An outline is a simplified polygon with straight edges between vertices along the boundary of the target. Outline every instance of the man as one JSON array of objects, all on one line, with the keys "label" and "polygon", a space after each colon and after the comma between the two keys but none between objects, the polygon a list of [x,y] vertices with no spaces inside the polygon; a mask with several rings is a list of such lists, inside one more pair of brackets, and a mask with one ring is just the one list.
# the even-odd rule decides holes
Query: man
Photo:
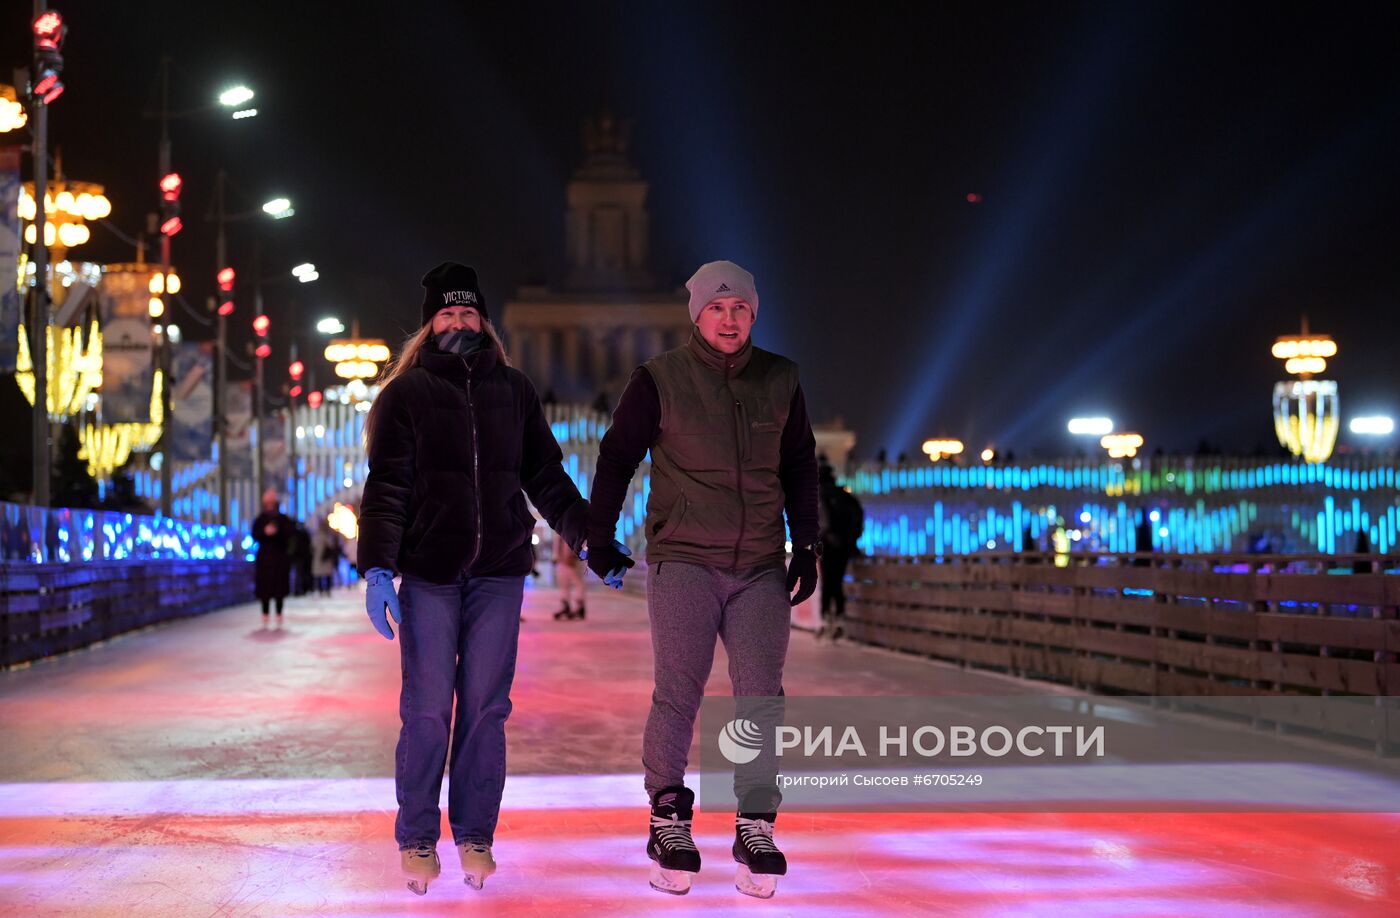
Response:
[{"label": "man", "polygon": [[[805,600],[816,588],[819,551],[815,444],[794,362],[753,346],[750,335],[760,305],[752,274],[728,261],[703,265],[687,283],[693,332],[685,345],[651,359],[633,372],[602,443],[590,503],[588,565],[603,578],[632,563],[612,547],[615,527],[629,482],[649,448],[652,472],[646,522],[648,574],[647,591],[654,655],[655,687],[644,739],[643,762],[652,809],[648,853],[654,862],[652,887],[684,895],[701,863],[690,833],[694,794],[683,782],[696,717],[713,661],[716,636],[725,643],[736,700],[753,699],[760,727],[781,717],[770,704],[782,695],[782,675],[790,627],[789,606]],[[733,856],[740,866],[737,886],[746,894],[770,898],[787,863],[771,838],[778,804],[775,757],[766,754],[750,769],[736,772],[735,789],[739,801]],[[794,548],[785,579],[785,510]]]}]

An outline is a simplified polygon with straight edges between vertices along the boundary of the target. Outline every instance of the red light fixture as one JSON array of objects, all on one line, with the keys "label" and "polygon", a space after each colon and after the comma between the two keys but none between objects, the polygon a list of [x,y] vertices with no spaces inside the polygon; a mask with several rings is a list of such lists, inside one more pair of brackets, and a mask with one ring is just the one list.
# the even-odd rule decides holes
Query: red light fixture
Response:
[{"label": "red light fixture", "polygon": [[60,13],[56,11],[47,11],[39,16],[33,23],[36,47],[42,51],[57,52],[63,40],[66,30],[63,19]]},{"label": "red light fixture", "polygon": [[173,172],[163,176],[159,183],[163,199],[167,201],[174,201],[178,200],[181,192],[183,183],[181,178],[178,173]]},{"label": "red light fixture", "polygon": [[223,316],[228,316],[234,313],[234,303],[231,299],[220,304],[217,311],[218,315]]},{"label": "red light fixture", "polygon": [[177,216],[168,219],[163,222],[160,227],[160,231],[164,236],[172,237],[177,234],[182,230],[183,226],[181,219]]},{"label": "red light fixture", "polygon": [[294,379],[299,380],[302,376],[305,370],[304,363],[299,360],[292,362],[289,368],[290,376]]},{"label": "red light fixture", "polygon": [[258,358],[266,358],[270,356],[271,353],[270,344],[263,343],[256,348],[255,353]]},{"label": "red light fixture", "polygon": [[232,292],[235,281],[235,270],[231,267],[225,267],[218,272],[217,279],[219,289],[224,292]]},{"label": "red light fixture", "polygon": [[302,394],[302,387],[299,385],[294,385],[289,391],[290,397],[295,398]]},{"label": "red light fixture", "polygon": [[313,408],[318,408],[322,404],[323,398],[323,394],[318,390],[314,390],[307,394],[308,405]]},{"label": "red light fixture", "polygon": [[260,336],[265,336],[270,326],[270,319],[266,314],[255,317],[253,321],[252,326],[256,334]]}]

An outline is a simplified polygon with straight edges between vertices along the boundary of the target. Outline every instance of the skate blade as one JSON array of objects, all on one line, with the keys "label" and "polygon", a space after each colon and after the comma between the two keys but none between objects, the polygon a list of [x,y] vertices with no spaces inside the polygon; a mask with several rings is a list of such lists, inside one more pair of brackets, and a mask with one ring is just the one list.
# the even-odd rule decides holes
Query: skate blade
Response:
[{"label": "skate blade", "polygon": [[778,876],[774,874],[752,874],[747,866],[740,865],[736,872],[735,886],[737,890],[746,895],[761,899],[769,899],[775,895]]},{"label": "skate blade", "polygon": [[650,886],[657,891],[673,895],[685,895],[690,891],[694,874],[685,871],[664,869],[657,865],[653,865],[650,878]]},{"label": "skate blade", "polygon": [[464,877],[464,883],[473,889],[479,891],[483,889],[486,881],[494,871],[486,871],[478,873],[467,873]]},{"label": "skate blade", "polygon": [[407,882],[407,888],[415,894],[421,896],[426,895],[428,888],[428,881],[411,880]]}]

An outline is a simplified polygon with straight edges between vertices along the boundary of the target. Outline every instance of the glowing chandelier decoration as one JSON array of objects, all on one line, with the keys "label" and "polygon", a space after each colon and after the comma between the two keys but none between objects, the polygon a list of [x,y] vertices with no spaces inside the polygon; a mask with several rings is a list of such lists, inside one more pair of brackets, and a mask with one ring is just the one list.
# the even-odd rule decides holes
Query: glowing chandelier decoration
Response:
[{"label": "glowing chandelier decoration", "polygon": [[930,460],[935,463],[944,458],[960,455],[964,450],[964,442],[954,439],[936,438],[924,441],[921,448],[924,453],[929,456]]},{"label": "glowing chandelier decoration", "polygon": [[325,348],[324,355],[327,360],[334,364],[337,376],[347,380],[368,379],[377,376],[380,370],[378,366],[390,360],[391,352],[385,343],[378,339],[355,339],[335,339]]},{"label": "glowing chandelier decoration", "polygon": [[336,501],[333,510],[327,517],[327,522],[331,529],[348,539],[354,540],[358,538],[358,519],[353,509],[344,503]]},{"label": "glowing chandelier decoration", "polygon": [[1108,451],[1109,457],[1114,459],[1133,458],[1144,444],[1144,438],[1138,433],[1125,432],[1106,435],[1101,438],[1100,443],[1101,447]]},{"label": "glowing chandelier decoration", "polygon": [[1300,335],[1278,337],[1271,351],[1273,356],[1285,361],[1285,371],[1299,379],[1278,382],[1273,389],[1273,414],[1276,434],[1281,444],[1295,456],[1310,464],[1325,462],[1333,453],[1340,427],[1340,415],[1337,382],[1329,380],[1318,380],[1311,377],[1326,370],[1328,360],[1338,353],[1337,343],[1328,335],[1310,334],[1304,318]]},{"label": "glowing chandelier decoration", "polygon": [[[69,180],[63,177],[61,158],[56,157],[54,178],[48,183],[44,204],[46,219],[44,245],[53,250],[53,262],[62,261],[67,249],[86,243],[92,235],[86,222],[104,219],[112,213],[112,207],[101,184]],[[37,243],[37,202],[34,196],[34,186],[31,182],[24,184],[20,192],[17,213],[24,225],[23,233],[25,241],[32,246]]]},{"label": "glowing chandelier decoration", "polygon": [[[102,338],[98,323],[93,320],[85,337],[82,328],[64,328],[49,326],[47,330],[47,379],[46,408],[51,419],[60,420],[73,416],[83,410],[89,395],[102,384]],[[35,380],[28,335],[22,323],[19,328],[15,381],[31,407],[36,403]]]}]

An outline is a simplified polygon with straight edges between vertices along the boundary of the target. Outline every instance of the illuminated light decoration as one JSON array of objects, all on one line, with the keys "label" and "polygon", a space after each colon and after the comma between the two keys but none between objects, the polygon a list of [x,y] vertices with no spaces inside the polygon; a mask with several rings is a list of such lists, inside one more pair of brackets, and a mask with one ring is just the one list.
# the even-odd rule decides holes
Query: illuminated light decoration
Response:
[{"label": "illuminated light decoration", "polygon": [[217,281],[220,291],[225,292],[231,292],[234,287],[236,276],[235,270],[231,267],[225,267],[217,272]]},{"label": "illuminated light decoration", "polygon": [[305,366],[303,362],[299,360],[292,363],[289,367],[289,374],[293,380],[299,380],[302,376],[305,370]]},{"label": "illuminated light decoration", "polygon": [[1276,383],[1273,395],[1275,430],[1280,443],[1292,454],[1311,464],[1324,463],[1331,455],[1335,446],[1340,426],[1337,383],[1333,381],[1321,380],[1297,380]]},{"label": "illuminated light decoration", "polygon": [[1100,439],[1100,446],[1107,450],[1110,458],[1118,459],[1134,457],[1144,443],[1143,437],[1135,433],[1108,434]]},{"label": "illuminated light decoration", "polygon": [[1394,432],[1395,427],[1393,418],[1385,416],[1354,417],[1349,424],[1349,428],[1352,433],[1361,435],[1386,436]]},{"label": "illuminated light decoration", "polygon": [[271,349],[269,344],[264,343],[259,345],[258,345],[255,351],[255,355],[259,358],[268,358],[271,354]]},{"label": "illuminated light decoration", "polygon": [[4,84],[0,84],[0,133],[6,133],[20,129],[27,124],[27,114],[24,106],[18,99],[18,94],[15,88]]},{"label": "illuminated light decoration", "polygon": [[163,316],[165,309],[163,300],[158,296],[152,296],[148,302],[148,312],[151,318],[159,318]]},{"label": "illuminated light decoration", "polygon": [[132,452],[147,452],[160,441],[163,422],[163,407],[162,403],[163,373],[158,369],[154,372],[149,423],[129,423],[98,425],[88,423],[79,428],[79,457],[88,463],[89,471],[94,477],[107,478],[128,461]]},{"label": "illuminated light decoration", "polygon": [[295,277],[299,278],[306,274],[315,272],[315,266],[310,263],[304,263],[291,269],[291,274]]},{"label": "illuminated light decoration", "polygon": [[308,283],[313,282],[319,279],[319,273],[315,271],[304,273],[297,278],[302,283]]},{"label": "illuminated light decoration", "polygon": [[172,202],[178,201],[183,187],[183,182],[179,174],[172,172],[162,177],[159,183],[163,201]]},{"label": "illuminated light decoration", "polygon": [[217,314],[221,316],[228,316],[234,313],[235,307],[233,300],[228,300],[221,303],[218,307]]},{"label": "illuminated light decoration", "polygon": [[232,118],[235,120],[241,120],[258,116],[258,109],[253,108],[244,110],[237,111],[232,114]]},{"label": "illuminated light decoration", "polygon": [[954,439],[930,439],[923,442],[921,449],[935,463],[943,458],[961,454],[964,449],[964,445],[961,441]]},{"label": "illuminated light decoration", "polygon": [[345,326],[338,318],[328,317],[320,320],[317,324],[317,331],[323,334],[339,334],[345,332]]},{"label": "illuminated light decoration", "polygon": [[65,89],[58,72],[50,67],[44,67],[40,69],[39,77],[34,86],[34,93],[44,105],[48,105],[61,96]]},{"label": "illuminated light decoration", "polygon": [[[318,390],[314,390],[307,394],[308,405],[312,408],[319,408],[323,401],[323,393]],[[323,433],[317,433],[318,437],[323,435]],[[318,431],[322,429],[318,425]]]},{"label": "illuminated light decoration", "polygon": [[1067,428],[1071,435],[1106,436],[1113,432],[1114,425],[1112,419],[1105,417],[1084,417],[1080,418],[1073,418],[1068,421]]},{"label": "illuminated light decoration", "polygon": [[177,234],[182,230],[183,226],[181,219],[176,215],[165,220],[160,227],[160,232],[167,237],[172,237]]},{"label": "illuminated light decoration", "polygon": [[[94,319],[84,337],[83,328],[64,328],[49,326],[47,330],[47,387],[46,408],[50,417],[57,420],[73,416],[84,410],[90,395],[102,384],[102,336],[98,323]],[[28,403],[33,407],[36,399],[34,374],[28,335],[23,324],[19,324],[15,381]]]},{"label": "illuminated light decoration", "polygon": [[1299,376],[1299,380],[1276,383],[1273,393],[1273,414],[1276,434],[1280,442],[1292,454],[1311,464],[1324,463],[1332,454],[1340,427],[1337,384],[1333,381],[1315,380],[1311,376],[1326,370],[1328,358],[1336,357],[1338,346],[1330,336],[1310,333],[1304,317],[1300,334],[1277,338],[1271,349],[1272,356],[1285,361],[1285,372]]},{"label": "illuminated light decoration", "polygon": [[968,193],[965,198],[967,202],[972,204],[981,203],[983,200],[983,196],[979,193]]},{"label": "illuminated light decoration", "polygon": [[1308,357],[1290,357],[1285,364],[1285,371],[1291,375],[1305,376],[1319,374],[1326,371],[1327,364],[1325,358],[1314,356]]},{"label": "illuminated light decoration", "polygon": [[252,326],[255,333],[260,336],[265,336],[268,332],[270,325],[270,319],[266,314],[257,316],[253,321]]},{"label": "illuminated light decoration", "polygon": [[[354,540],[358,538],[358,519],[353,509],[346,505],[337,501],[327,518],[327,522],[331,529],[347,539]],[[351,487],[348,483],[345,487]]]},{"label": "illuminated light decoration", "polygon": [[295,398],[301,395],[303,391],[301,385],[294,385],[289,391],[290,397]]},{"label": "illuminated light decoration", "polygon": [[996,457],[995,449],[988,447],[982,451],[980,458],[985,463],[992,463]]},{"label": "illuminated light decoration", "polygon": [[151,278],[148,285],[148,289],[153,296],[157,296],[163,293],[178,294],[182,288],[182,284],[178,274],[173,272],[166,276],[156,271]]},{"label": "illuminated light decoration", "polygon": [[[50,184],[44,203],[46,222],[44,241],[46,247],[58,249],[53,253],[55,261],[63,261],[63,250],[89,242],[92,234],[83,221],[103,219],[111,214],[112,208],[102,186],[98,184],[68,180],[61,175],[61,163],[55,162],[55,179]],[[37,202],[33,196],[33,183],[25,183],[21,188],[16,213],[24,224],[24,240],[31,245],[36,244],[37,234],[35,223],[37,216]]]},{"label": "illuminated light decoration", "polygon": [[324,349],[324,357],[334,365],[337,376],[345,379],[356,380],[372,378],[378,375],[380,371],[379,365],[389,361],[392,352],[381,339],[335,339]]},{"label": "illuminated light decoration", "polygon": [[52,52],[58,51],[66,33],[66,27],[62,16],[59,12],[51,10],[43,13],[33,21],[33,28],[36,48],[41,51]]}]

